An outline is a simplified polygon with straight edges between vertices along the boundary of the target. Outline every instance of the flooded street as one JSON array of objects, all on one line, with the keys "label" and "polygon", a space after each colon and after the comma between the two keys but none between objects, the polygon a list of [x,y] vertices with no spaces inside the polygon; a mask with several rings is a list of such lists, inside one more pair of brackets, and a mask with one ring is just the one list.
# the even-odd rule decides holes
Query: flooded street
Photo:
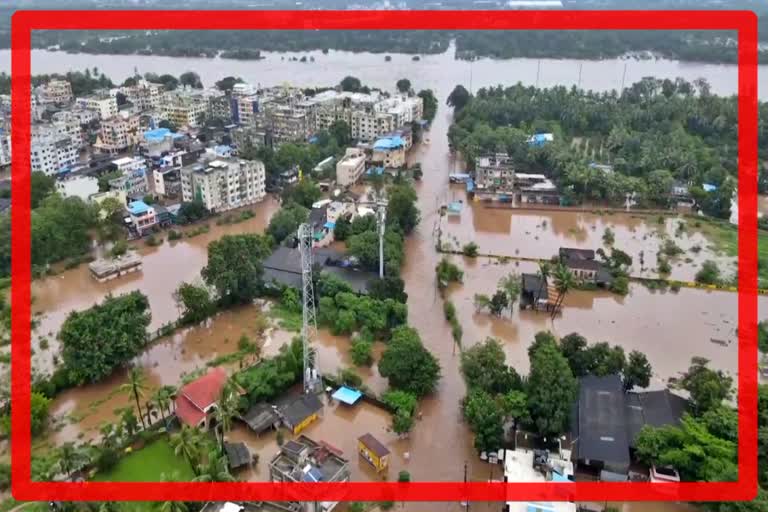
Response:
[{"label": "flooded street", "polygon": [[[409,298],[409,323],[419,331],[424,343],[440,361],[443,373],[436,393],[419,403],[421,416],[407,440],[387,431],[390,415],[364,402],[351,409],[333,405],[303,433],[341,448],[351,464],[354,481],[378,478],[356,454],[356,437],[370,431],[393,451],[389,477],[393,480],[400,469],[408,469],[414,481],[461,481],[466,461],[471,480],[487,480],[492,468],[478,458],[459,406],[466,389],[458,369],[459,359],[435,284],[434,269],[441,256],[436,250],[439,206],[464,195],[463,190],[449,188],[447,176],[454,168],[446,135],[452,118],[444,102],[454,85],[469,82],[471,68],[474,87],[518,82],[535,84],[537,60],[455,62],[452,53],[422,57],[421,63],[396,54],[386,66],[382,55],[306,52],[317,60],[313,65],[289,62],[270,52],[263,62],[133,56],[88,56],[88,62],[118,82],[137,71],[179,74],[190,69],[199,73],[206,85],[230,74],[267,87],[287,81],[305,86],[334,84],[350,73],[369,86],[392,89],[397,78],[409,77],[416,89],[433,88],[441,106],[429,134],[431,143],[413,148],[408,160],[422,163],[423,180],[416,185],[422,221],[406,242],[406,260],[402,272]],[[533,263],[499,265],[484,258],[468,261],[457,257],[465,272],[464,284],[451,287],[447,295],[456,303],[466,346],[493,335],[502,341],[509,361],[521,374],[528,372],[527,347],[538,330],[551,330],[561,336],[577,330],[591,342],[605,341],[645,352],[654,368],[654,383],[660,384],[686,369],[693,355],[711,358],[713,366],[736,373],[736,294],[683,289],[678,292],[651,291],[634,284],[626,298],[597,292],[573,292],[566,297],[563,314],[552,321],[547,314],[517,311],[503,319],[475,313],[471,298],[477,293],[493,293],[499,278],[510,272],[536,271]],[[459,245],[475,240],[482,252],[548,258],[562,245],[598,249],[606,226],[616,232],[616,246],[631,254],[639,266],[639,250],[645,253],[646,266],[654,267],[660,232],[665,232],[687,251],[673,266],[673,278],[689,279],[708,253],[706,241],[692,229],[675,237],[677,220],[669,217],[660,226],[654,217],[638,218],[633,215],[492,210],[475,203],[465,207],[460,219],[444,219],[443,226]],[[152,248],[142,246],[144,271],[102,285],[91,279],[86,265],[33,283],[33,311],[42,315],[35,336],[35,367],[49,368],[57,347],[54,338],[68,311],[86,309],[109,293],[124,293],[138,288],[150,298],[153,329],[179,316],[171,294],[182,281],[196,280],[207,259],[207,243],[229,233],[262,232],[279,204],[272,199],[256,206],[257,217],[237,225],[212,226],[209,233]],[[179,383],[182,374],[204,367],[213,358],[236,351],[238,337],[255,333],[256,306],[224,312],[203,326],[185,329],[155,343],[137,359],[147,373],[148,387]],[[52,403],[52,415],[65,419],[48,441],[57,443],[96,436],[100,424],[113,418],[115,409],[131,405],[128,395],[118,390],[126,377],[119,373],[102,383],[66,391]],[[625,61],[610,60],[598,62],[542,60],[541,86],[575,84],[580,63],[584,68],[583,87],[600,91],[619,86]],[[715,93],[728,94],[735,92],[736,67],[661,61],[628,61],[627,84],[644,76],[708,78]],[[349,339],[321,331],[315,344],[321,371],[328,373],[350,366]],[[245,442],[262,460],[244,479],[264,480],[277,446],[274,433],[258,438],[238,425],[228,436]],[[34,73],[60,72],[83,67],[83,56],[34,50]],[[689,512],[687,505],[635,503],[621,505],[620,512]],[[388,385],[375,368],[357,370],[370,390],[381,394]],[[408,503],[406,511],[461,511],[459,503]],[[272,355],[295,333],[278,332],[264,342],[264,355]],[[499,511],[499,504],[472,504],[472,511]],[[9,70],[9,52],[0,50],[0,69]],[[46,351],[38,346],[41,335],[51,343]],[[759,81],[762,96],[768,95],[768,81]],[[385,346],[377,344],[374,351],[377,361]],[[699,255],[690,249],[701,244]]]}]

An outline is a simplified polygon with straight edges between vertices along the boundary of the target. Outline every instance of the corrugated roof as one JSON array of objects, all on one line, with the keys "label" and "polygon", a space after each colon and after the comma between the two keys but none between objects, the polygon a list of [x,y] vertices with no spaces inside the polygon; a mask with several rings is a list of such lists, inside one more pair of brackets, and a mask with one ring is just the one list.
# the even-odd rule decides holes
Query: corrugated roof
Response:
[{"label": "corrugated roof", "polygon": [[370,433],[367,433],[357,439],[361,442],[379,457],[382,457],[389,454],[390,452],[387,448]]}]

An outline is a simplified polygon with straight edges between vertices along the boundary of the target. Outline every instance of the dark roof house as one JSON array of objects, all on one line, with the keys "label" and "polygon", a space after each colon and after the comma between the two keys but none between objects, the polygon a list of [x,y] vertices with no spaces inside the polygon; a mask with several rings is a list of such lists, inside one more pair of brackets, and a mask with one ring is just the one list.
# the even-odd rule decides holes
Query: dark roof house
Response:
[{"label": "dark roof house", "polygon": [[274,428],[279,422],[279,418],[276,411],[270,404],[264,403],[252,406],[241,418],[256,434],[262,433],[270,428]]},{"label": "dark roof house", "polygon": [[247,447],[244,442],[232,443],[228,443],[224,442],[224,448],[229,464],[230,469],[236,469],[243,466],[247,466],[251,461],[251,455]]},{"label": "dark roof house", "polygon": [[306,394],[298,398],[283,408],[281,412],[284,419],[291,427],[295,427],[311,416],[315,414],[323,408],[323,404],[315,394]]},{"label": "dark roof house", "polygon": [[574,447],[574,454],[579,462],[615,473],[626,474],[630,463],[630,450],[633,446],[637,435],[644,425],[659,427],[678,424],[687,406],[687,400],[672,393],[668,390],[625,393],[620,376],[612,375],[603,377],[587,376],[580,379],[579,399],[574,408],[574,416],[572,420],[573,438],[577,440]]}]

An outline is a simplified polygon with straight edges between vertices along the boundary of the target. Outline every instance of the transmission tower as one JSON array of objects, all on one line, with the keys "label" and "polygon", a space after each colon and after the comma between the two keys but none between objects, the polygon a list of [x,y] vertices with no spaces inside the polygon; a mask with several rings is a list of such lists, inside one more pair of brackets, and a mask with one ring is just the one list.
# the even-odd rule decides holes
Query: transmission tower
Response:
[{"label": "transmission tower", "polygon": [[298,232],[299,245],[302,269],[302,297],[303,301],[302,314],[302,330],[301,334],[303,347],[303,383],[304,393],[316,392],[320,381],[320,376],[314,351],[309,344],[316,336],[317,330],[312,272],[312,229],[310,225],[305,223],[300,225]]},{"label": "transmission tower", "polygon": [[377,205],[376,215],[377,219],[377,225],[379,237],[379,278],[384,279],[384,253],[383,249],[385,230],[386,208],[387,204],[386,201],[379,201]]}]

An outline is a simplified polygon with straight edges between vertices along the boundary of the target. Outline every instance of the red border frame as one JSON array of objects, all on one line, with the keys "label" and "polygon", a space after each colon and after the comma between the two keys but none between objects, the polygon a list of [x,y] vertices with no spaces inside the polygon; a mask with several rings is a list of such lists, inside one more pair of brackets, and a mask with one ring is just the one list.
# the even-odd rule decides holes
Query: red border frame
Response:
[{"label": "red border frame", "polygon": [[[12,18],[12,176],[14,191],[12,198],[12,432],[12,493],[17,500],[159,500],[214,501],[232,500],[365,501],[522,501],[526,500],[575,501],[699,501],[752,500],[757,492],[757,34],[757,16],[748,11],[279,11],[17,11]],[[628,30],[738,30],[739,231],[738,294],[739,380],[738,401],[739,419],[739,481],[724,483],[505,483],[420,482],[406,483],[206,483],[56,483],[31,481],[30,392],[30,153],[31,31],[45,29],[202,29],[279,29],[372,30],[393,29],[594,30],[605,29]]]}]

